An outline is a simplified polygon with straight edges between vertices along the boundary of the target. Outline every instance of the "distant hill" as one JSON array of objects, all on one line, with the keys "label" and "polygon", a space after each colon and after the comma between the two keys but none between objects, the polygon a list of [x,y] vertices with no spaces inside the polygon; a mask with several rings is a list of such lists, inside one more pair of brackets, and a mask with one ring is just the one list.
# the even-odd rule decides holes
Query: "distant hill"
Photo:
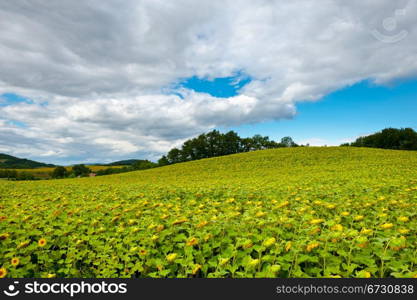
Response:
[{"label": "distant hill", "polygon": [[0,153],[0,169],[28,169],[46,167],[55,167],[55,165],[51,164],[47,164],[31,160],[19,158],[12,156]]},{"label": "distant hill", "polygon": [[143,160],[134,159],[130,159],[128,160],[124,160],[113,162],[105,165],[110,166],[114,166],[133,165],[134,163],[142,161]]}]

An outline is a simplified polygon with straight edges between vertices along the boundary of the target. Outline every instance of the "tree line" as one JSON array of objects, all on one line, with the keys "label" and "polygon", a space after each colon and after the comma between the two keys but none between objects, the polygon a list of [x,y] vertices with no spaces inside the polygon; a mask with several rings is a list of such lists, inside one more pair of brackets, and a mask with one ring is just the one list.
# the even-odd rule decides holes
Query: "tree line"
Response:
[{"label": "tree line", "polygon": [[89,168],[83,164],[74,165],[70,171],[66,168],[61,166],[56,167],[51,174],[51,177],[55,179],[83,177],[90,176],[88,175],[93,174],[96,176],[100,176],[127,172],[152,168],[158,166],[158,164],[147,160],[136,160],[132,165],[121,167],[111,167],[98,170],[94,172]]},{"label": "tree line", "polygon": [[195,160],[226,155],[259,150],[286,147],[296,147],[298,146],[291,137],[283,137],[280,142],[270,140],[268,136],[262,136],[258,134],[248,138],[241,138],[236,132],[232,131],[222,134],[218,130],[214,130],[208,133],[199,135],[198,137],[190,139],[184,142],[180,148],[173,148],[165,155],[158,160],[158,166],[166,165]]},{"label": "tree line", "polygon": [[391,128],[386,128],[381,131],[374,134],[357,138],[354,142],[342,144],[341,146],[363,147],[378,148],[386,149],[403,150],[417,150],[417,132],[410,128],[403,128],[399,129]]},{"label": "tree line", "polygon": [[0,178],[2,178],[10,180],[36,180],[35,176],[32,174],[26,171],[18,171],[10,169],[1,169],[0,172]]}]

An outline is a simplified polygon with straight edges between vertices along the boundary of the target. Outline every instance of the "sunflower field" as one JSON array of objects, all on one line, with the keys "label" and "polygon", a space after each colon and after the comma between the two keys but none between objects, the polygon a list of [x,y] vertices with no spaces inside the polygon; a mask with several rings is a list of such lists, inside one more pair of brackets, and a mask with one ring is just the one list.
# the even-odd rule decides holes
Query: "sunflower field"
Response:
[{"label": "sunflower field", "polygon": [[344,147],[298,147],[300,148],[266,150],[188,162],[154,169],[93,178],[38,181],[0,181],[0,277],[80,277],[84,278],[135,277],[336,277],[417,277],[417,152]]}]

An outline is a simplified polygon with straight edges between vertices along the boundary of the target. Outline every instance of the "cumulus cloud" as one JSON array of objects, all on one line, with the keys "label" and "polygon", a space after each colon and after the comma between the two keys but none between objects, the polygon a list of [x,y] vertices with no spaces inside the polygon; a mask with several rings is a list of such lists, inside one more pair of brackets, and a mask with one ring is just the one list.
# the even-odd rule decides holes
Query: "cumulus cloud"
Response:
[{"label": "cumulus cloud", "polygon": [[[417,48],[416,1],[362,1],[322,0],[319,5],[307,0],[283,1],[257,0],[197,1],[189,0],[167,1],[151,0],[71,1],[67,0],[50,2],[16,0],[0,2],[0,94],[13,93],[30,98],[33,102],[8,103],[0,99],[0,151],[36,157],[44,157],[56,162],[82,159],[95,161],[139,155],[154,158],[191,136],[219,126],[225,127],[248,123],[293,117],[296,113],[296,103],[300,101],[314,101],[331,92],[363,80],[371,80],[380,85],[417,75]],[[179,87],[178,83],[185,78],[196,76],[209,79],[246,74],[252,81],[243,87],[237,96],[221,98]],[[402,38],[393,43],[393,38],[405,33]]]}]

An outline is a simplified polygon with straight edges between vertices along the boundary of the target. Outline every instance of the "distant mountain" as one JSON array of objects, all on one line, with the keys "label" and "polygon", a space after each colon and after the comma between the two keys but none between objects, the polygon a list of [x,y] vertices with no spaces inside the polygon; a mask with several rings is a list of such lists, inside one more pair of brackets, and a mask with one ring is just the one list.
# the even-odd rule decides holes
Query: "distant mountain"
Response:
[{"label": "distant mountain", "polygon": [[137,162],[144,161],[142,160],[134,159],[130,159],[128,160],[124,160],[113,162],[105,165],[110,166],[115,166],[128,165],[132,165]]},{"label": "distant mountain", "polygon": [[47,164],[31,160],[19,158],[12,156],[0,153],[0,169],[28,169],[44,167],[55,167],[55,165],[51,164]]}]

